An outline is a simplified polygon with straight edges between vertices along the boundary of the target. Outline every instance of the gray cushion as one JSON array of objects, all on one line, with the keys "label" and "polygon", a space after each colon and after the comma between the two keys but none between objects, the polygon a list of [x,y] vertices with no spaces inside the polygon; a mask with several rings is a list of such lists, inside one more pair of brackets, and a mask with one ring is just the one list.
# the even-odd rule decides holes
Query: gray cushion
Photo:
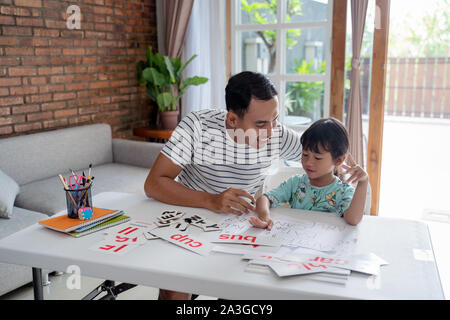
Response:
[{"label": "gray cushion", "polygon": [[164,144],[160,143],[147,142],[141,141],[136,141],[121,139],[112,139],[113,154],[113,158],[115,163],[119,163],[132,165],[146,168],[150,169],[160,152]]},{"label": "gray cushion", "polygon": [[[0,263],[0,296],[23,285],[30,282],[32,279],[31,267],[28,267],[4,263]],[[13,207],[13,213],[10,219],[0,219],[0,238],[8,236],[29,226],[34,224],[43,219],[48,218],[46,215],[36,212],[30,211],[15,207]]]},{"label": "gray cushion", "polygon": [[48,216],[38,212],[27,210],[13,206],[13,213],[10,219],[6,220],[4,219],[0,219],[0,239],[6,237],[27,227],[36,223],[41,220],[48,218]]},{"label": "gray cushion", "polygon": [[19,191],[19,185],[10,177],[1,170],[0,171],[0,218],[10,218],[13,208],[14,202]]},{"label": "gray cushion", "polygon": [[[112,191],[144,194],[144,183],[150,169],[113,163],[98,166],[94,166],[91,173],[95,178],[92,188],[92,197],[102,192]],[[33,182],[22,186],[19,195],[17,196],[15,205],[19,207],[42,212],[50,216],[60,211],[68,209],[66,207],[65,191],[58,178],[54,177]],[[70,174],[66,171],[63,175],[67,179]],[[88,169],[84,168],[86,175]],[[95,200],[93,204],[95,207]]]},{"label": "gray cushion", "polygon": [[98,165],[112,162],[112,139],[110,126],[105,124],[96,124],[33,134],[4,139],[0,139],[0,168],[17,182],[21,186],[28,183],[46,178],[55,176],[59,173],[66,172],[69,168],[76,169],[87,167],[91,163]]}]

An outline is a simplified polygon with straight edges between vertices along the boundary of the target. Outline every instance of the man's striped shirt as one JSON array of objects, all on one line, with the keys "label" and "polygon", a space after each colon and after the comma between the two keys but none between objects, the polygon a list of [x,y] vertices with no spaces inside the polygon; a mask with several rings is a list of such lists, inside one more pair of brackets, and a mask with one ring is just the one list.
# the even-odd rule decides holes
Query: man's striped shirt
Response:
[{"label": "man's striped shirt", "polygon": [[269,172],[269,168],[274,161],[280,159],[300,161],[301,153],[300,134],[283,126],[275,128],[266,146],[258,150],[244,143],[236,143],[229,135],[226,129],[226,110],[201,110],[190,113],[181,121],[164,147],[161,152],[176,164],[182,168],[176,180],[183,185],[192,189],[216,194],[224,191],[231,187],[244,190],[253,196],[263,184],[266,177]]}]

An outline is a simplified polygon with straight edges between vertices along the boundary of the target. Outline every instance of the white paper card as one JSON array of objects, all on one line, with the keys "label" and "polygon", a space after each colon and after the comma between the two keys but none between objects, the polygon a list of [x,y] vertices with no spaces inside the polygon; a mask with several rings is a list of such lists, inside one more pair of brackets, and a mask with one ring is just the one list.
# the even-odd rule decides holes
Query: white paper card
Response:
[{"label": "white paper card", "polygon": [[187,218],[185,218],[185,221],[190,223],[190,224],[200,228],[204,231],[206,232],[211,231],[219,231],[221,230],[220,226],[216,223],[209,221],[206,219],[198,215],[194,215]]},{"label": "white paper card", "polygon": [[152,232],[147,231],[145,233],[144,231],[144,236],[147,240],[151,240],[158,239],[160,238],[156,236],[151,233]]},{"label": "white paper card", "polygon": [[104,240],[100,242],[89,248],[91,250],[98,252],[100,252],[113,255],[122,255],[129,252],[130,251],[135,248],[139,246],[135,244],[126,244],[112,243],[108,240]]},{"label": "white paper card", "polygon": [[112,244],[124,244],[141,245],[147,243],[147,241],[143,234],[136,234],[130,237],[121,235],[119,234],[109,234],[105,236],[104,241],[106,241]]},{"label": "white paper card", "polygon": [[249,234],[232,234],[222,233],[217,236],[216,240],[215,238],[212,242],[219,243],[235,243],[242,244],[257,245],[266,246],[279,247],[281,243],[275,239],[266,237],[253,235]]},{"label": "white paper card", "polygon": [[287,255],[282,258],[292,261],[306,261],[316,263],[320,263],[332,267],[340,268],[362,273],[374,275],[378,275],[380,272],[380,264],[388,264],[384,260],[372,253],[367,254],[361,254],[355,255],[348,257],[337,257],[326,255]]},{"label": "white paper card", "polygon": [[340,270],[335,270],[337,269],[324,264],[309,262],[291,263],[269,262],[267,264],[278,276],[282,277],[287,276],[307,274],[325,272],[329,272],[331,273],[336,272],[340,275]]},{"label": "white paper card", "polygon": [[184,212],[176,211],[163,211],[159,217],[157,217],[158,221],[163,222],[168,222],[176,220],[180,218],[185,214]]},{"label": "white paper card", "polygon": [[229,216],[223,219],[220,224],[223,229],[222,233],[261,236],[259,237],[271,238],[280,242],[283,246],[307,248],[322,251],[331,251],[338,252],[342,255],[352,253],[355,247],[357,241],[358,231],[357,227],[348,225],[343,219],[336,217],[332,223],[325,223],[299,219],[292,220],[284,217],[280,219],[274,218],[274,225],[271,230],[254,228],[248,221],[251,214],[237,216]]},{"label": "white paper card", "polygon": [[131,221],[106,229],[104,233],[110,235],[115,235],[115,234],[128,237],[131,237],[143,234],[143,232],[148,231],[154,229],[158,227],[153,221],[149,221],[131,220]]},{"label": "white paper card", "polygon": [[212,248],[212,244],[206,241],[199,236],[198,235],[190,234],[186,232],[182,232],[178,230],[171,227],[165,228],[160,228],[152,230],[152,234],[171,243],[191,251],[201,255],[208,255]]},{"label": "white paper card", "polygon": [[274,254],[282,248],[255,245],[235,244],[221,244],[213,247],[212,251],[217,252],[229,254],[239,255],[256,253],[257,254],[268,254],[266,255]]},{"label": "white paper card", "polygon": [[241,257],[242,260],[266,261],[269,262],[273,261],[276,262],[285,262],[281,257],[276,255],[258,254],[246,254]]}]

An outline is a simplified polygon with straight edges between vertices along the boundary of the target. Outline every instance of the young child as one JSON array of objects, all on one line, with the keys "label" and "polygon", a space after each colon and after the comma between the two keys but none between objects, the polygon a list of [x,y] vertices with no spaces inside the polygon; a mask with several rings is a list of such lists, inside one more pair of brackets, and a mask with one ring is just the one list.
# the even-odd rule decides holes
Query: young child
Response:
[{"label": "young child", "polygon": [[[289,203],[291,208],[308,210],[332,212],[344,218],[346,222],[352,225],[358,224],[362,218],[366,197],[368,181],[368,175],[360,166],[355,163],[349,153],[346,161],[348,165],[344,164],[349,144],[348,133],[341,122],[333,118],[317,120],[301,135],[302,153],[301,163],[306,173],[294,176],[285,181],[278,187],[262,195],[256,202],[256,212],[259,217],[250,217],[249,222],[255,227],[271,229],[273,225],[269,209],[271,207],[277,207],[283,203]],[[338,168],[344,169],[349,177],[342,182],[337,176]],[[349,184],[357,181],[356,189]]]}]

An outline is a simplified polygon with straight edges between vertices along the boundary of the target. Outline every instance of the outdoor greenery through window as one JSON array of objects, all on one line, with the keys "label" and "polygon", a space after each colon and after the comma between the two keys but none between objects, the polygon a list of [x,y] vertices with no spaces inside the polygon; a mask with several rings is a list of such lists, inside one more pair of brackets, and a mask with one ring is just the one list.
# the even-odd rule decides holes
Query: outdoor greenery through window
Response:
[{"label": "outdoor greenery through window", "polygon": [[252,71],[264,73],[273,81],[278,90],[281,109],[281,119],[285,124],[297,127],[307,126],[313,121],[329,115],[330,36],[331,30],[332,0],[234,0],[232,11],[232,36],[233,74],[243,71]]}]

